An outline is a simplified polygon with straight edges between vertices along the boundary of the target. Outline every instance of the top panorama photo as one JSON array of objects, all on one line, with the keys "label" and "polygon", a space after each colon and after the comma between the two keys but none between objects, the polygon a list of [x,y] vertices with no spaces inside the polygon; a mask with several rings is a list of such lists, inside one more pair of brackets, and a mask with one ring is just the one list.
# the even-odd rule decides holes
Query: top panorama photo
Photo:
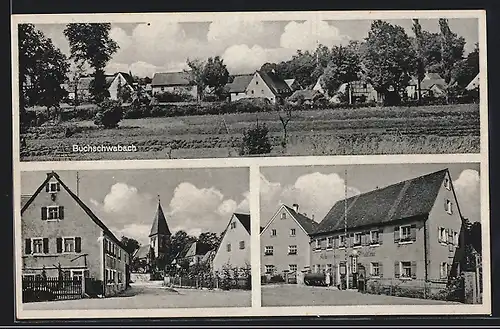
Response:
[{"label": "top panorama photo", "polygon": [[16,33],[18,38],[19,140],[20,161],[221,158],[256,156],[307,156],[338,155],[480,153],[479,65],[479,18],[424,18],[333,20],[266,20],[264,12],[260,21],[213,14],[213,20],[177,22],[168,20],[134,23],[18,23]]}]

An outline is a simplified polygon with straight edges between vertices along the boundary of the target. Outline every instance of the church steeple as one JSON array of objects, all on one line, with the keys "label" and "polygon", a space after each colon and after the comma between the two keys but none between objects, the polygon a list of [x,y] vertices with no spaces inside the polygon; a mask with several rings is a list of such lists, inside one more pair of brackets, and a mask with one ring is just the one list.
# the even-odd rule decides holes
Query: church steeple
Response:
[{"label": "church steeple", "polygon": [[158,194],[158,205],[157,209],[151,229],[149,236],[150,237],[152,237],[157,235],[170,236],[171,234],[170,230],[169,230],[163,210],[161,206],[160,200],[160,196]]}]

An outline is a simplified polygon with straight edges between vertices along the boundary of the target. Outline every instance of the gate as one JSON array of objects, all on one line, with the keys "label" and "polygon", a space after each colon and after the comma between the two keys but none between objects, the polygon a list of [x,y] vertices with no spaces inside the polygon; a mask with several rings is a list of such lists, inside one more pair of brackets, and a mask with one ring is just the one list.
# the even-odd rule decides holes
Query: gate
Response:
[{"label": "gate", "polygon": [[76,277],[72,279],[61,277],[49,277],[45,278],[35,277],[24,277],[22,281],[22,296],[23,302],[44,301],[58,300],[77,299],[82,298],[84,293],[84,284],[81,277]]}]

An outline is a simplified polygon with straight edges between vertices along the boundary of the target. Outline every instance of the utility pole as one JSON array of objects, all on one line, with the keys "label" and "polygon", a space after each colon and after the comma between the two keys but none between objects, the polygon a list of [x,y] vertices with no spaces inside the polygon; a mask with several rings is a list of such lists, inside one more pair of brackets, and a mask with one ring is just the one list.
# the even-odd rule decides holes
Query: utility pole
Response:
[{"label": "utility pole", "polygon": [[79,196],[79,183],[80,179],[79,177],[79,173],[77,170],[76,175],[76,195]]},{"label": "utility pole", "polygon": [[345,246],[345,257],[346,277],[346,289],[350,288],[349,287],[349,276],[348,255],[348,249],[347,220],[347,169],[345,169],[345,179],[344,204],[344,226]]}]

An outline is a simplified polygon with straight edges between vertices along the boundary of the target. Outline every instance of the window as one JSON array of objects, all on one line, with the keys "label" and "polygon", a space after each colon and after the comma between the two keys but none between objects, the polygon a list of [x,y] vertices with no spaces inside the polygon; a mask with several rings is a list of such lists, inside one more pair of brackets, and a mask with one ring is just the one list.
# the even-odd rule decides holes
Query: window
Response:
[{"label": "window", "polygon": [[316,264],[314,268],[314,272],[316,273],[320,273],[321,269],[321,268],[320,264]]},{"label": "window", "polygon": [[454,245],[458,246],[459,244],[459,237],[458,232],[453,232],[453,241]]},{"label": "window", "polygon": [[50,220],[55,220],[59,219],[59,207],[57,206],[51,206],[47,207],[47,219]]},{"label": "window", "polygon": [[355,233],[354,236],[354,246],[359,246],[361,245],[361,241],[362,233]]},{"label": "window", "polygon": [[227,251],[227,252],[231,252],[231,245],[229,242],[226,247]]},{"label": "window", "polygon": [[411,227],[410,225],[406,225],[404,226],[400,226],[400,231],[399,229],[400,237],[400,241],[407,241],[411,239]]},{"label": "window", "polygon": [[39,254],[43,253],[43,239],[41,238],[34,238],[36,239],[32,239],[32,250],[33,254]]},{"label": "window", "polygon": [[255,83],[256,82],[255,84],[258,85],[258,81],[256,79]]},{"label": "window", "polygon": [[345,235],[341,235],[340,237],[340,241],[339,246],[341,248],[345,248],[346,246],[346,237]]},{"label": "window", "polygon": [[292,272],[296,272],[297,270],[297,265],[295,264],[289,264],[289,271]]},{"label": "window", "polygon": [[296,255],[297,253],[297,246],[295,245],[290,245],[288,248],[288,254],[291,255]]},{"label": "window", "polygon": [[165,90],[164,87],[162,87],[159,89],[163,92]]},{"label": "window", "polygon": [[251,90],[251,94],[254,94],[254,90]]},{"label": "window", "polygon": [[265,246],[265,255],[273,255],[273,246]]},{"label": "window", "polygon": [[281,215],[281,219],[286,219],[286,214],[284,211]]},{"label": "window", "polygon": [[83,279],[83,271],[81,270],[71,270],[71,276],[73,280],[82,281]]},{"label": "window", "polygon": [[438,234],[438,242],[446,242],[447,240],[447,232],[445,228],[441,227],[439,227]]},{"label": "window", "polygon": [[275,269],[274,265],[265,265],[265,273],[268,274],[273,274],[275,270]]},{"label": "window", "polygon": [[452,203],[448,198],[445,202],[445,209],[447,213],[451,215],[453,213],[452,204]]},{"label": "window", "polygon": [[379,232],[378,230],[376,231],[371,231],[370,234],[370,244],[379,244]]},{"label": "window", "polygon": [[330,264],[325,265],[327,266],[327,273],[333,273],[332,267],[333,269],[332,264],[328,263]]},{"label": "window", "polygon": [[239,244],[239,249],[245,249],[245,241],[240,241]]},{"label": "window", "polygon": [[230,227],[232,229],[236,228],[236,222],[231,222]]},{"label": "window", "polygon": [[380,264],[377,262],[371,262],[370,267],[370,275],[374,277],[379,277],[380,275]]},{"label": "window", "polygon": [[333,247],[333,237],[328,237],[327,240],[327,249],[332,249]]},{"label": "window", "polygon": [[444,185],[447,190],[451,190],[451,186],[450,181],[448,177],[447,176],[444,180]]},{"label": "window", "polygon": [[321,240],[319,239],[314,240],[316,241],[315,249],[321,249]]},{"label": "window", "polygon": [[272,229],[271,232],[271,236],[273,236],[273,237],[277,235],[277,233],[276,229]]},{"label": "window", "polygon": [[264,90],[261,90],[261,94],[264,94]]},{"label": "window", "polygon": [[56,191],[60,191],[60,186],[58,182],[50,182],[48,185],[48,192],[53,193],[58,192]]},{"label": "window", "polygon": [[73,238],[64,238],[64,252],[75,252],[75,239]]},{"label": "window", "polygon": [[401,277],[404,278],[411,278],[412,276],[412,266],[411,262],[405,261],[404,261],[400,263],[401,265]]},{"label": "window", "polygon": [[295,235],[296,237],[296,229],[290,229],[290,236],[294,237]]},{"label": "window", "polygon": [[117,273],[118,279],[118,283],[122,283],[123,282],[122,279],[122,273],[120,272]]},{"label": "window", "polygon": [[448,263],[446,262],[442,262],[440,265],[440,278],[442,278],[443,279],[448,277]]}]

